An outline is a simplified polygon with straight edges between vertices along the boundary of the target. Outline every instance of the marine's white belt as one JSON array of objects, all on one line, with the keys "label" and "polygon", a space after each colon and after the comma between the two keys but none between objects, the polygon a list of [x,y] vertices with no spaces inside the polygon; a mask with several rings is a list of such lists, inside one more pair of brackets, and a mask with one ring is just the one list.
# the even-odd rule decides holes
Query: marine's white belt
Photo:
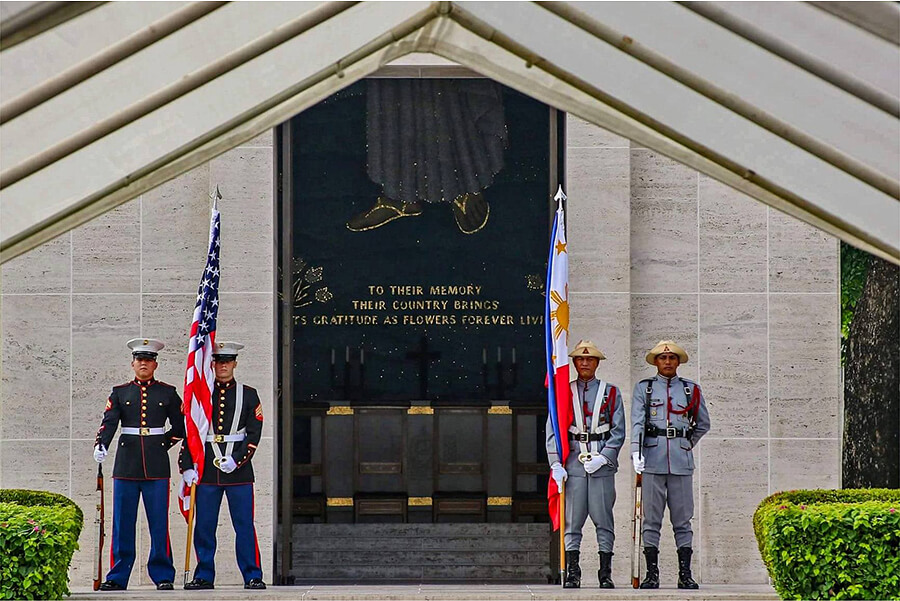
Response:
[{"label": "marine's white belt", "polygon": [[242,432],[237,434],[219,435],[208,434],[206,438],[206,442],[217,443],[238,442],[243,441],[246,437],[246,432]]},{"label": "marine's white belt", "polygon": [[121,427],[121,434],[142,436],[159,435],[163,435],[167,432],[164,427],[156,427],[152,428],[142,427],[141,428],[135,427]]}]

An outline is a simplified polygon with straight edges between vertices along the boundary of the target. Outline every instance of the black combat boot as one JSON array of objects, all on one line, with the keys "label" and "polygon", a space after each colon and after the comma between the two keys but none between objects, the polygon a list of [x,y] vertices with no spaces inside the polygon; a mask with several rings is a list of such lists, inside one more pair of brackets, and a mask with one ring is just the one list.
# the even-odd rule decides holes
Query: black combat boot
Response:
[{"label": "black combat boot", "polygon": [[611,565],[613,554],[612,552],[604,552],[600,551],[599,554],[600,567],[598,571],[599,588],[604,589],[614,589],[615,586],[611,578]]},{"label": "black combat boot", "polygon": [[581,580],[581,569],[579,564],[580,552],[576,550],[574,551],[566,551],[566,575],[564,583],[564,588],[580,588]]},{"label": "black combat boot", "polygon": [[692,579],[691,568],[692,547],[682,547],[677,549],[679,568],[679,574],[677,584],[678,589],[699,589],[698,583]]},{"label": "black combat boot", "polygon": [[658,548],[654,547],[644,547],[644,553],[647,566],[647,571],[645,579],[640,585],[640,589],[659,589],[659,583],[658,554]]}]

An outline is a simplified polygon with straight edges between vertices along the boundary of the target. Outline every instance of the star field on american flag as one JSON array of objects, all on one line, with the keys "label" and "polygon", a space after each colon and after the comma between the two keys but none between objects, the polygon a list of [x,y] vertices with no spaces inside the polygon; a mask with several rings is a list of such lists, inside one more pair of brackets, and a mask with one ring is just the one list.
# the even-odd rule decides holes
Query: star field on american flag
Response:
[{"label": "star field on american flag", "polygon": [[203,347],[210,334],[215,332],[219,301],[218,296],[219,274],[220,274],[219,261],[220,244],[219,239],[219,213],[215,212],[213,218],[210,244],[206,267],[198,291],[194,314],[197,318],[191,328],[192,336],[190,347],[191,352]]}]

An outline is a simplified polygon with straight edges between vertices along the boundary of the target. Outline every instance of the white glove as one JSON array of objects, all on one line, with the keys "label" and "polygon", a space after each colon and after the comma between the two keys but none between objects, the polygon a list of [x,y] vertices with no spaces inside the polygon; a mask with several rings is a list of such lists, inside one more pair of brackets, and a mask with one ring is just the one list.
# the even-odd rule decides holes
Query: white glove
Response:
[{"label": "white glove", "polygon": [[552,478],[556,481],[558,487],[558,491],[561,493],[563,489],[563,482],[567,480],[568,475],[567,472],[560,462],[556,462],[551,465],[551,474]]},{"label": "white glove", "polygon": [[106,448],[104,448],[102,444],[99,444],[94,447],[93,456],[97,463],[102,463],[108,455]]},{"label": "white glove", "polygon": [[585,473],[592,474],[605,465],[611,464],[610,460],[602,454],[595,454],[597,455],[592,455],[591,459],[585,462],[584,465]]},{"label": "white glove", "polygon": [[233,472],[237,468],[237,464],[230,455],[222,458],[219,464],[219,468],[222,472],[227,474]]},{"label": "white glove", "polygon": [[645,459],[641,456],[639,452],[635,451],[636,452],[632,452],[632,457],[635,473],[640,474],[644,471],[645,465]]},{"label": "white glove", "polygon": [[197,473],[195,469],[188,469],[183,472],[182,477],[185,485],[189,487],[197,483],[199,479]]}]

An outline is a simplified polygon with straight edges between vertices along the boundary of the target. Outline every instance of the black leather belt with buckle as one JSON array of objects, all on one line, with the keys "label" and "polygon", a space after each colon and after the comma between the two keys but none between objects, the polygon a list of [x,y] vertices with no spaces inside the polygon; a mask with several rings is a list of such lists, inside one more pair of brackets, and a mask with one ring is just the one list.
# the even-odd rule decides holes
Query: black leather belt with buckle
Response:
[{"label": "black leather belt with buckle", "polygon": [[569,435],[570,440],[574,440],[575,442],[586,443],[596,441],[606,441],[611,435],[607,432],[603,433],[577,433],[579,434],[571,433]]},{"label": "black leather belt with buckle", "polygon": [[645,429],[645,435],[649,437],[664,437],[668,439],[681,438],[690,438],[691,434],[690,428],[678,428],[670,426],[665,428],[660,428],[650,424]]}]

